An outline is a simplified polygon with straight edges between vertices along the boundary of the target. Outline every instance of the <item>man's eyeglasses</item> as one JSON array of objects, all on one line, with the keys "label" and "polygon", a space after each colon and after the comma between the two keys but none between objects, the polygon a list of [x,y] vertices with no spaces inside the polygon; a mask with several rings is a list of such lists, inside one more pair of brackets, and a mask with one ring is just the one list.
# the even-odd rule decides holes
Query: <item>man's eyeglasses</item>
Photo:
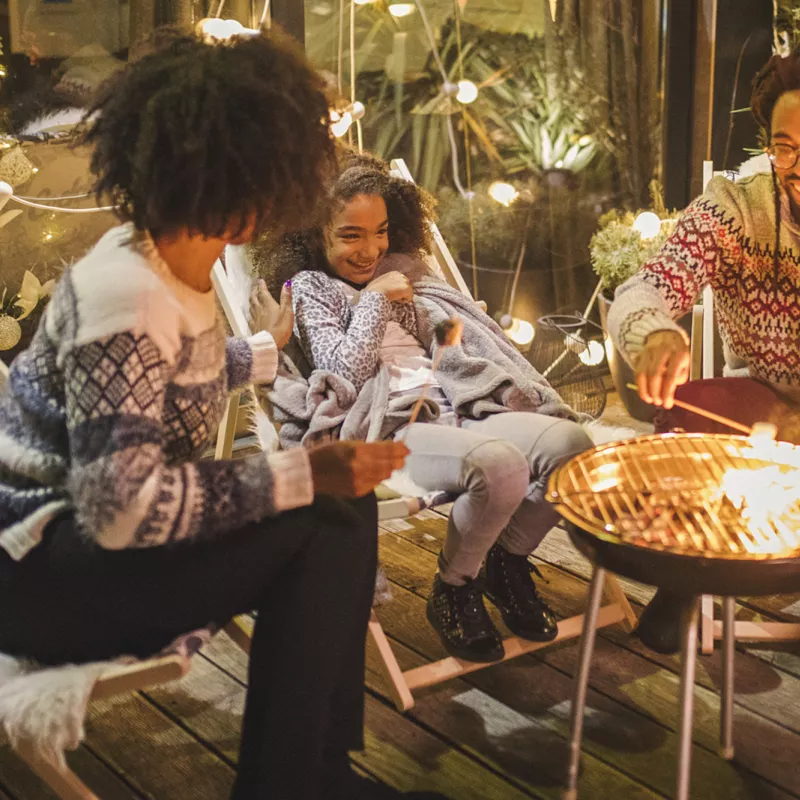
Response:
[{"label": "man's eyeglasses", "polygon": [[787,144],[780,143],[778,144],[773,144],[766,148],[766,152],[772,164],[778,169],[785,170],[792,169],[795,165],[800,157],[800,150]]}]

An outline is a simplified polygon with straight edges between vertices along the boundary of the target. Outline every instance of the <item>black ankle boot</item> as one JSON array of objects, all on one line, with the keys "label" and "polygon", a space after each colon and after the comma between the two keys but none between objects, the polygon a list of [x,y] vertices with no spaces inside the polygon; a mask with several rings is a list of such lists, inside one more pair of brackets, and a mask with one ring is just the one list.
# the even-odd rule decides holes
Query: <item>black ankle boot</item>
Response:
[{"label": "black ankle boot", "polygon": [[496,542],[487,555],[485,568],[486,582],[485,594],[500,611],[504,622],[511,631],[521,638],[533,641],[550,641],[556,638],[558,630],[555,614],[539,596],[530,571],[538,571],[526,556],[511,554]]},{"label": "black ankle boot", "polygon": [[642,613],[634,634],[650,649],[660,654],[669,655],[679,653],[681,646],[682,620],[691,610],[691,605],[697,602],[697,598],[659,589]]},{"label": "black ankle boot", "polygon": [[505,654],[500,634],[488,615],[483,604],[482,592],[474,580],[468,580],[464,586],[455,586],[444,583],[438,574],[434,578],[433,587],[427,605],[427,616],[430,623],[440,636],[445,647],[451,655],[465,660],[479,662],[489,662],[501,659]]}]

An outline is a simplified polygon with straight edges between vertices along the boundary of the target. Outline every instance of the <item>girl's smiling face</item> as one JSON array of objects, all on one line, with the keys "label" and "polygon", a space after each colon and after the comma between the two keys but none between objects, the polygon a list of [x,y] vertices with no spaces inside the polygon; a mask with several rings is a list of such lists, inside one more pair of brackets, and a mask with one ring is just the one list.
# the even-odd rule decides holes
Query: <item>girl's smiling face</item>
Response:
[{"label": "girl's smiling face", "polygon": [[389,225],[386,204],[380,195],[357,195],[342,205],[334,215],[325,235],[326,256],[331,269],[336,276],[356,285],[365,285],[372,279],[389,245]]}]

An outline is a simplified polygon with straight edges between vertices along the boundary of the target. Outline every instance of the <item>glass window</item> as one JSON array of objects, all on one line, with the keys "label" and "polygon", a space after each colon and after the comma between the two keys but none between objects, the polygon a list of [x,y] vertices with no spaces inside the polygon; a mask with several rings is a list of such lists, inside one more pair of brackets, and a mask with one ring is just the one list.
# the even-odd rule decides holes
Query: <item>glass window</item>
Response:
[{"label": "glass window", "polygon": [[602,214],[612,208],[634,209],[650,206],[651,181],[659,177],[662,86],[662,3],[606,2],[594,0],[426,0],[416,3],[305,0],[306,50],[338,87],[344,105],[355,98],[367,108],[364,117],[345,134],[385,158],[404,158],[416,180],[437,195],[441,230],[475,295],[487,302],[490,312],[532,320],[560,309],[583,311],[597,282],[589,262],[589,242]]}]

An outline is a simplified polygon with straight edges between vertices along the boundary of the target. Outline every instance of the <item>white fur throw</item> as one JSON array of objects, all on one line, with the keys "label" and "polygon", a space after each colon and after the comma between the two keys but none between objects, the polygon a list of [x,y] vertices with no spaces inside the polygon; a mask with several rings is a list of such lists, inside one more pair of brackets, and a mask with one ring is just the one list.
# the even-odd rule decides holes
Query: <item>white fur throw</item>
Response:
[{"label": "white fur throw", "polygon": [[66,768],[64,750],[75,750],[85,737],[84,724],[87,704],[95,682],[104,671],[115,664],[110,662],[79,665],[67,665],[54,668],[38,669],[32,664],[0,654],[0,722],[7,739],[15,749],[21,742],[29,744],[38,757],[59,769]]}]

